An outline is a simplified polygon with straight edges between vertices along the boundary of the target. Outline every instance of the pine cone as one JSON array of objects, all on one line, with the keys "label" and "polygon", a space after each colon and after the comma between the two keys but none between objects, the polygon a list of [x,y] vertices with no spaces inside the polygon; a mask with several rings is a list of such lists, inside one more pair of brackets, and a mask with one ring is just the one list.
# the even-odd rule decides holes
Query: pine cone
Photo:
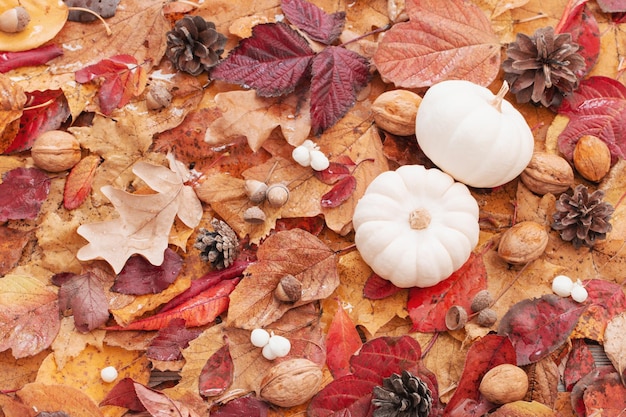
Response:
[{"label": "pine cone", "polygon": [[388,378],[383,379],[383,386],[378,386],[374,387],[372,403],[376,408],[373,413],[373,417],[428,417],[432,406],[432,395],[427,385],[420,379],[412,375],[409,371],[403,370],[402,375],[394,374]]},{"label": "pine cone", "polygon": [[174,29],[167,33],[167,44],[166,55],[172,62],[175,68],[193,75],[198,75],[214,66],[219,62],[220,56],[223,52],[226,41],[226,37],[216,31],[215,24],[207,21],[200,16],[186,16],[176,22]]},{"label": "pine cone", "polygon": [[553,27],[539,28],[532,37],[521,33],[517,34],[516,41],[510,44],[507,49],[508,58],[503,62],[503,69],[505,73],[505,80],[510,84],[510,90],[516,97],[518,103],[525,103],[531,101],[535,103],[540,103],[546,107],[559,106],[564,96],[569,94],[578,87],[580,74],[585,66],[585,59],[578,53],[579,45],[573,42],[569,33],[555,35]]},{"label": "pine cone", "polygon": [[238,252],[238,239],[234,231],[224,221],[213,219],[211,223],[214,229],[212,232],[202,228],[199,230],[194,247],[201,251],[200,256],[204,262],[210,262],[213,267],[217,269],[224,269],[231,265]]},{"label": "pine cone", "polygon": [[556,213],[553,214],[553,219],[552,228],[560,232],[561,238],[566,241],[571,241],[577,249],[582,245],[592,247],[598,239],[605,239],[607,233],[611,230],[612,226],[609,221],[614,210],[613,206],[607,202],[603,202],[604,192],[599,189],[590,194],[586,186],[582,185],[578,185],[574,190],[572,195],[565,193],[560,196],[556,203]]}]

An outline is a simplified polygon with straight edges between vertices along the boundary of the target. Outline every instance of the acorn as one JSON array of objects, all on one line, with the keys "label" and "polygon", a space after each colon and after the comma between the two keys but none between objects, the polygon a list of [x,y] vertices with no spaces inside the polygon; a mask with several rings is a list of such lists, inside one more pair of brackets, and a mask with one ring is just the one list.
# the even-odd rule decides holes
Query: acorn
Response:
[{"label": "acorn", "polygon": [[493,310],[489,308],[481,309],[475,321],[482,327],[491,327],[497,320],[497,313]]},{"label": "acorn", "polygon": [[445,318],[445,323],[447,328],[452,331],[462,329],[467,322],[468,316],[466,310],[462,306],[454,305],[447,312]]},{"label": "acorn", "polygon": [[250,201],[255,204],[260,204],[266,199],[266,195],[268,188],[267,184],[263,182],[256,180],[250,179],[252,180],[246,180],[244,185],[245,191]]},{"label": "acorn", "polygon": [[252,206],[245,210],[243,214],[243,219],[247,222],[253,224],[263,224],[266,220],[266,216],[262,209],[257,206]]},{"label": "acorn", "polygon": [[0,15],[0,31],[7,33],[17,33],[23,31],[28,25],[30,21],[30,16],[28,12],[23,6],[18,6],[13,8],[9,9]]},{"label": "acorn", "polygon": [[471,305],[471,311],[475,313],[489,307],[493,302],[493,298],[488,290],[481,290],[475,295]]},{"label": "acorn", "polygon": [[149,110],[159,110],[163,108],[168,107],[171,103],[173,96],[167,88],[161,84],[156,84],[151,87],[146,96],[146,105]]},{"label": "acorn", "polygon": [[283,184],[279,183],[275,183],[268,186],[266,193],[266,198],[268,202],[271,206],[276,208],[281,207],[286,204],[289,198],[289,189]]},{"label": "acorn", "polygon": [[295,302],[300,300],[302,293],[302,285],[300,281],[295,277],[293,275],[287,274],[279,281],[274,292],[274,296],[279,300],[285,302]]}]

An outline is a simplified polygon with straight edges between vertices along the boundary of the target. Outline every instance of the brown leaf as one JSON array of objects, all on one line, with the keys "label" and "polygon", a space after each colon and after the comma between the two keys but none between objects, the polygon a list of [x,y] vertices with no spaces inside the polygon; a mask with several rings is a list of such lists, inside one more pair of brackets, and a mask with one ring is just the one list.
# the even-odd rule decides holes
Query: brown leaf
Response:
[{"label": "brown leaf", "polygon": [[[257,252],[258,261],[246,269],[245,277],[231,295],[231,300],[227,324],[246,329],[253,329],[259,327],[265,327],[277,320],[289,310],[315,300],[323,299],[329,296],[339,284],[334,252],[316,237],[300,229],[295,229],[276,233],[265,240],[260,246]],[[294,303],[288,303],[277,300],[274,296],[274,291],[281,278],[287,274],[294,275],[302,284],[302,295],[300,300]]]},{"label": "brown leaf", "polygon": [[17,395],[23,402],[39,412],[45,411],[50,412],[63,411],[70,415],[86,417],[104,417],[104,415],[95,402],[82,392],[81,390],[64,385],[48,385],[40,383],[32,383],[25,386],[17,392]]},{"label": "brown leaf", "polygon": [[3,126],[0,130],[0,154],[11,145],[19,129],[20,123],[20,119],[27,97],[22,88],[19,84],[15,83],[6,75],[0,73],[0,126]]},{"label": "brown leaf", "polygon": [[381,75],[399,87],[411,88],[426,87],[447,79],[465,79],[486,87],[493,82],[497,75],[500,65],[500,43],[483,11],[472,3],[461,0],[442,1],[432,0],[408,0],[406,6],[411,21],[397,24],[385,34],[374,57],[374,62]]},{"label": "brown leaf", "polygon": [[0,276],[4,275],[12,269],[18,262],[22,256],[22,252],[32,236],[32,231],[24,232],[26,231],[10,228],[5,225],[0,227]]},{"label": "brown leaf", "polygon": [[526,371],[529,377],[529,389],[525,398],[526,401],[536,401],[549,407],[554,408],[558,393],[558,387],[560,375],[558,367],[552,358],[548,357],[534,364],[530,365]]},{"label": "brown leaf", "polygon": [[623,376],[626,369],[626,312],[622,312],[608,322],[604,335],[604,350],[613,365],[618,371]]},{"label": "brown leaf", "polygon": [[71,170],[66,180],[64,191],[64,207],[70,211],[80,206],[90,193],[92,184],[96,169],[99,165],[101,161],[100,157],[96,155],[89,155],[84,158],[76,165]]}]

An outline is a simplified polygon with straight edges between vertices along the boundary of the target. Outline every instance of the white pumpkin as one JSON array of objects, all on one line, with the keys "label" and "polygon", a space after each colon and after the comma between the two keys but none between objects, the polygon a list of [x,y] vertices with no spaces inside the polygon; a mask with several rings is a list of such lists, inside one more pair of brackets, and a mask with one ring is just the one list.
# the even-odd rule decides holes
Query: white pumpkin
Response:
[{"label": "white pumpkin", "polygon": [[534,139],[530,128],[521,113],[503,98],[508,90],[508,84],[504,84],[498,95],[494,95],[489,89],[465,80],[447,80],[431,86],[424,96],[416,115],[416,135],[419,146],[435,165],[461,182],[473,187],[489,188],[505,184],[519,175],[529,163],[533,153]]},{"label": "white pumpkin", "polygon": [[427,169],[420,165],[405,165],[396,170],[382,173],[371,182],[356,206],[353,218],[356,246],[364,260],[376,274],[401,288],[433,286],[448,277],[466,262],[477,243],[479,235],[478,204],[465,185],[455,181],[452,177],[435,168]]}]

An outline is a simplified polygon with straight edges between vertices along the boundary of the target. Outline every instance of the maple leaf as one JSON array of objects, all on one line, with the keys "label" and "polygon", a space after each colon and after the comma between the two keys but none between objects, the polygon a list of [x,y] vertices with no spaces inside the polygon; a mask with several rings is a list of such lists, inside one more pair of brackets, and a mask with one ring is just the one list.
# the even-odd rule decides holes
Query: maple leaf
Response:
[{"label": "maple leaf", "polygon": [[198,225],[203,213],[202,206],[192,187],[185,184],[190,175],[189,171],[169,154],[170,169],[140,161],[133,166],[133,172],[158,194],[137,195],[108,186],[102,187],[101,191],[112,203],[120,214],[119,218],[101,222],[81,225],[76,231],[90,243],[78,250],[77,256],[79,260],[104,259],[112,266],[116,274],[121,271],[128,258],[134,254],[141,254],[151,263],[158,266],[162,264],[170,230],[176,215],[187,227],[194,228]]},{"label": "maple leaf", "polygon": [[102,284],[96,275],[89,272],[81,275],[76,275],[72,274],[63,278],[59,283],[61,287],[59,291],[59,308],[61,312],[71,309],[73,315],[76,328],[81,332],[86,333],[99,327],[105,323],[109,318],[108,305],[108,301]]},{"label": "maple leaf", "polygon": [[346,13],[342,11],[329,14],[315,5],[305,0],[281,0],[281,9],[289,21],[307,34],[313,40],[329,45],[339,38],[345,24]]},{"label": "maple leaf", "polygon": [[382,76],[399,87],[411,88],[426,87],[447,79],[465,79],[484,86],[489,85],[496,77],[500,67],[500,43],[483,11],[474,4],[463,0],[452,0],[443,2],[438,0],[408,0],[405,5],[410,20],[393,26],[384,36],[373,58],[374,63]]},{"label": "maple leaf", "polygon": [[103,80],[98,93],[98,98],[101,111],[106,115],[110,115],[115,108],[120,108],[127,104],[131,98],[140,95],[143,91],[145,87],[147,79],[147,74],[144,68],[138,64],[135,58],[130,55],[121,54],[102,60],[95,64],[90,65],[80,70],[76,71],[75,76],[76,81],[80,83],[86,83],[99,78]]}]

